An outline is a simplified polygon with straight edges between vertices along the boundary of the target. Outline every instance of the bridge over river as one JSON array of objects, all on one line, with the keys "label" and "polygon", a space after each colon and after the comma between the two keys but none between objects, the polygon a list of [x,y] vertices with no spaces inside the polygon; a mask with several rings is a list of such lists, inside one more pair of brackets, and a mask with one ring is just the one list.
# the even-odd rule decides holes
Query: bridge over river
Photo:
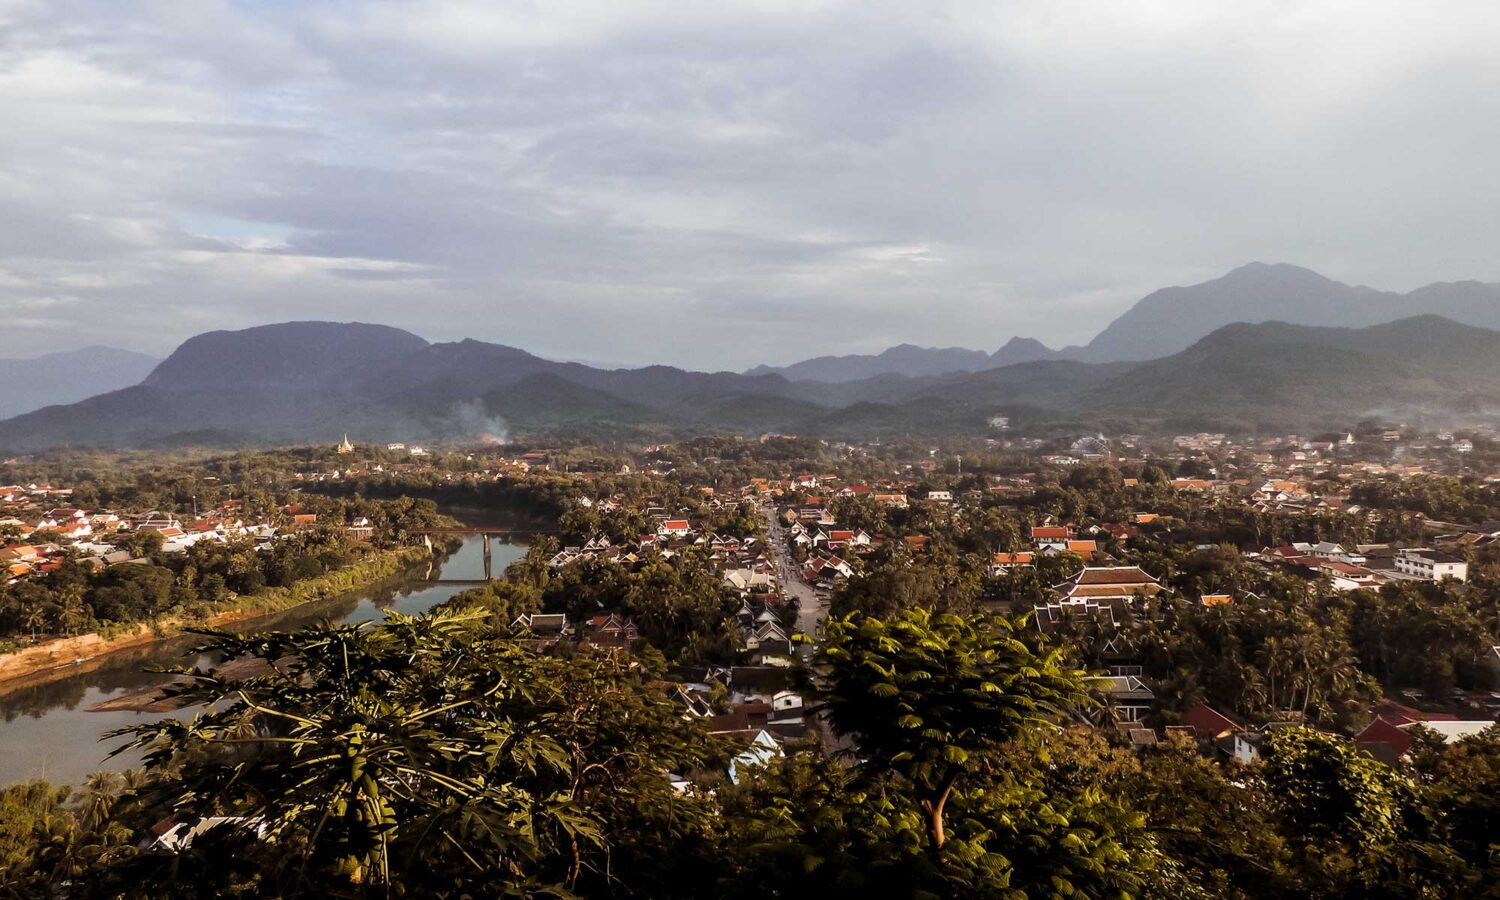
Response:
[{"label": "bridge over river", "polygon": [[496,579],[493,567],[492,540],[497,537],[508,540],[514,537],[529,537],[542,534],[559,534],[558,530],[504,527],[482,527],[458,525],[430,528],[414,532],[423,535],[430,549],[432,537],[482,537],[483,579],[433,579],[433,584],[484,585]]}]

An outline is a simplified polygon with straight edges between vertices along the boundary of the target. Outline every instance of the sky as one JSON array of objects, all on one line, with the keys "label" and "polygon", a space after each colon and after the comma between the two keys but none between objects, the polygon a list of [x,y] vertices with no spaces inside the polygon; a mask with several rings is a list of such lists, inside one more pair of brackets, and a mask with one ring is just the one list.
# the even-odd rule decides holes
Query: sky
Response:
[{"label": "sky", "polygon": [[683,2],[434,0],[0,0],[0,357],[103,344],[161,354],[200,331],[304,319],[381,322],[436,340],[487,339],[558,359],[731,370],[831,353],[874,352],[900,342],[992,350],[1017,334],[1057,345],[1084,342],[1151,289],[1206,280],[1251,260],[1299,263],[1343,281],[1402,291],[1437,280],[1499,280],[1500,19],[1491,2],[1071,2]]}]

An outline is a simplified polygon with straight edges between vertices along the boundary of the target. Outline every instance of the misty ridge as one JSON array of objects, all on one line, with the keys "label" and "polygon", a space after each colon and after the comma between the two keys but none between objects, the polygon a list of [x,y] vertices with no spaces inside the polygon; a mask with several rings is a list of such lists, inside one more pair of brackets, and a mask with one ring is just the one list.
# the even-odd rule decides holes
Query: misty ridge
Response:
[{"label": "misty ridge", "polygon": [[1056,350],[1015,335],[994,352],[897,346],[877,355],[816,358],[785,367],[758,367],[745,372],[693,372],[665,365],[616,370],[544,359],[521,349],[473,340],[434,344],[401,329],[364,323],[292,322],[192,337],[138,382],[73,403],[36,410],[0,422],[0,448],[18,451],[55,446],[261,445],[352,436],[368,441],[504,441],[517,434],[603,437],[673,436],[706,430],[739,433],[785,432],[832,437],[984,433],[995,415],[1022,427],[1082,426],[1123,431],[1205,429],[1251,432],[1343,427],[1370,418],[1449,425],[1495,421],[1500,364],[1500,285],[1443,282],[1401,295],[1345,285],[1296,266],[1252,264],[1200,285],[1159,289],[1139,301],[1085,346]]}]

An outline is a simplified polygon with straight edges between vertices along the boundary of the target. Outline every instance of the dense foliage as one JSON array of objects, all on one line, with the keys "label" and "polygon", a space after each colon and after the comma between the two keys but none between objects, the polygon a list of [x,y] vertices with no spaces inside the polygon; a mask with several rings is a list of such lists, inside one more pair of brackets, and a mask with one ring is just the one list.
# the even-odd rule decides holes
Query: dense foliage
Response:
[{"label": "dense foliage", "polygon": [[[812,747],[743,771],[738,785],[719,774],[729,754],[661,690],[652,654],[546,655],[475,616],[391,617],[384,625],[326,627],[246,638],[214,634],[206,650],[259,664],[249,676],[197,669],[177,691],[198,713],[129,729],[149,752],[144,776],[97,778],[76,795],[33,783],[0,791],[0,889],[25,897],[68,886],[67,896],[375,896],[789,897],[1399,897],[1456,898],[1480,895],[1500,876],[1494,798],[1500,795],[1500,729],[1453,745],[1421,738],[1408,763],[1391,769],[1338,739],[1297,728],[1273,737],[1264,765],[1227,771],[1179,739],[1137,754],[1091,730],[1068,727],[1085,699],[1086,679],[1008,621],[910,613],[885,623],[857,615],[838,622],[807,675],[819,688],[830,721],[861,762],[851,766]],[[161,821],[207,825],[174,852],[151,847],[152,826]],[[678,792],[668,773],[687,776],[697,787]],[[936,834],[934,789],[947,790]]]}]

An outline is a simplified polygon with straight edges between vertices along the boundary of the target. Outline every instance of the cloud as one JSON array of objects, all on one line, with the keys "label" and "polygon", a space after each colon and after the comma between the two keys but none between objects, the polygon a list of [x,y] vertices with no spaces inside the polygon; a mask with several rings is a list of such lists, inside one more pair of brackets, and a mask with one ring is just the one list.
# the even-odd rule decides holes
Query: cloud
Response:
[{"label": "cloud", "polygon": [[381,321],[439,340],[476,336],[555,356],[726,368],[910,342],[992,349],[1018,333],[1057,344],[1085,341],[1136,298],[1160,285],[1200,281],[1251,259],[1295,261],[1348,281],[1402,289],[1439,279],[1494,278],[1496,174],[1489,156],[1500,135],[1500,25],[1486,3],[1253,2],[743,3],[192,0],[5,2],[0,3],[0,353],[105,342],[163,353],[195,331],[299,318]]}]

